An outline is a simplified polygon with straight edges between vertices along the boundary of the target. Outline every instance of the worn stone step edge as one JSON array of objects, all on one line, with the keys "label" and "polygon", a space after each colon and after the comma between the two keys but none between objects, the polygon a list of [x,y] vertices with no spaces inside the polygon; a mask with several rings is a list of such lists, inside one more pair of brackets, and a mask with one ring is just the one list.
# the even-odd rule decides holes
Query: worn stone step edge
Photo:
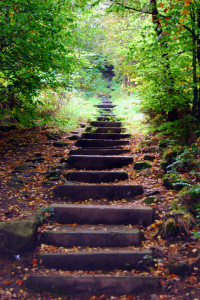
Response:
[{"label": "worn stone step edge", "polygon": [[153,208],[145,206],[143,207],[135,207],[115,205],[87,205],[79,204],[81,205],[73,204],[59,204],[55,203],[49,206],[51,210],[52,208],[54,213],[52,217],[52,220],[58,223],[64,224],[68,223],[69,224],[75,224],[73,223],[82,224],[109,224],[114,225],[114,224],[118,225],[122,224],[126,225],[130,224],[134,225],[139,224],[146,226],[150,225],[153,221]]},{"label": "worn stone step edge", "polygon": [[91,226],[93,225],[87,226],[78,225],[74,227],[67,225],[60,225],[55,229],[42,232],[41,237],[42,242],[47,244],[51,244],[60,247],[71,247],[75,246],[90,247],[115,247],[138,246],[140,243],[140,233],[139,229],[135,228],[126,228],[118,226],[105,225]]},{"label": "worn stone step edge", "polygon": [[96,148],[97,147],[101,147],[105,148],[106,147],[110,147],[122,145],[128,145],[129,143],[129,141],[125,140],[115,140],[97,139],[79,139],[75,144],[76,146],[85,147],[92,147]]},{"label": "worn stone step edge", "polygon": [[97,121],[117,121],[116,117],[111,117],[113,116],[109,117],[102,117],[101,114],[100,115],[97,119]]},{"label": "worn stone step edge", "polygon": [[122,133],[84,133],[81,135],[81,139],[103,139],[118,140],[128,138],[132,137],[131,136],[130,134]]},{"label": "worn stone step edge", "polygon": [[90,126],[101,127],[121,127],[122,123],[121,122],[107,121],[92,121],[90,124]]},{"label": "worn stone step edge", "polygon": [[71,150],[69,153],[69,155],[102,155],[118,155],[126,153],[130,153],[130,151],[129,149],[115,148],[107,148],[109,149],[101,148],[91,148],[87,147],[89,148],[80,148],[76,150]]},{"label": "worn stone step edge", "polygon": [[107,104],[94,105],[95,107],[102,108],[112,108],[116,107],[116,105],[110,104],[105,103]]},{"label": "worn stone step edge", "polygon": [[[85,251],[66,253],[40,253],[38,256],[38,261],[44,266],[52,269],[73,270],[116,270],[114,269],[125,270],[140,267],[145,264],[146,259],[152,257],[152,251],[148,250],[140,250],[136,251],[132,250],[121,250],[123,249],[113,250],[112,248],[111,252],[106,252],[98,250],[89,251]],[[137,265],[139,262],[139,266]]]},{"label": "worn stone step edge", "polygon": [[111,156],[106,155],[102,156],[94,155],[86,155],[88,156],[80,155],[70,155],[67,160],[67,164],[73,168],[82,169],[101,170],[117,168],[121,168],[122,167],[130,164],[133,163],[133,157],[129,156],[115,156],[109,155]]},{"label": "worn stone step edge", "polygon": [[117,180],[127,180],[128,178],[128,173],[124,171],[76,171],[72,171],[63,176],[68,180],[72,181],[85,182],[92,183],[109,182],[113,182]]},{"label": "worn stone step edge", "polygon": [[143,193],[143,187],[140,185],[115,185],[105,184],[107,185],[99,184],[100,185],[94,184],[90,185],[86,184],[83,185],[79,184],[64,184],[62,185],[57,185],[57,186],[54,190],[55,195],[60,198],[73,201],[75,202],[78,201],[91,199],[98,200],[102,199],[113,200],[127,199],[131,198],[133,200],[136,196],[144,194]]},{"label": "worn stone step edge", "polygon": [[27,287],[39,292],[46,291],[60,294],[81,296],[79,299],[83,299],[83,295],[80,294],[86,294],[92,296],[99,296],[103,295],[110,296],[131,295],[140,293],[144,293],[146,291],[153,292],[153,290],[157,292],[160,286],[160,281],[158,276],[113,276],[74,276],[52,275],[32,275],[27,279],[26,284]]}]

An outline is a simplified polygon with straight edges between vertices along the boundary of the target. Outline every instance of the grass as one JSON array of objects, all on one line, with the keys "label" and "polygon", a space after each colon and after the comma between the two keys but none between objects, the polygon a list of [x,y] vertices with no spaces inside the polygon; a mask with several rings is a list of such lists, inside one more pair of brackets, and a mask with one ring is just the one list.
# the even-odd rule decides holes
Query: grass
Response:
[{"label": "grass", "polygon": [[111,93],[113,105],[114,104],[118,106],[114,109],[114,112],[122,121],[128,133],[133,134],[137,132],[141,132],[146,133],[147,129],[144,123],[144,119],[145,119],[144,115],[141,111],[140,106],[140,100],[137,94],[138,93],[130,93],[127,91],[123,89],[117,84],[113,83],[112,87],[113,91],[112,93]]},{"label": "grass", "polygon": [[85,94],[77,91],[73,91],[73,93],[61,90],[57,92],[53,91],[43,92],[40,97],[40,98],[44,105],[41,109],[43,109],[52,116],[51,121],[51,125],[56,125],[60,129],[64,130],[67,133],[80,127],[80,123],[84,123],[92,121],[98,113],[94,105],[99,103],[101,101],[97,97],[91,96],[86,98]]}]

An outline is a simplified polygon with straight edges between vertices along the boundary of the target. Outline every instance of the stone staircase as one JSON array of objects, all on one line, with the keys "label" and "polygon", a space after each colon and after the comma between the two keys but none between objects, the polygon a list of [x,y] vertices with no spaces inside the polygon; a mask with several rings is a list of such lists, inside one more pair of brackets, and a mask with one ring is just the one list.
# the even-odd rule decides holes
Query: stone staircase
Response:
[{"label": "stone staircase", "polygon": [[[102,294],[107,296],[130,295],[137,293],[143,293],[150,290],[159,288],[159,277],[140,273],[141,265],[145,264],[146,258],[152,258],[152,250],[146,250],[140,247],[141,237],[139,226],[147,226],[151,224],[153,219],[153,212],[151,207],[142,207],[115,205],[66,204],[68,200],[75,202],[92,198],[98,200],[105,199],[110,201],[120,199],[130,199],[134,201],[135,197],[143,194],[143,186],[118,183],[128,178],[128,173],[117,169],[132,163],[134,158],[127,155],[130,151],[121,147],[129,144],[129,135],[124,132],[121,122],[117,121],[112,112],[114,106],[109,99],[104,98],[101,105],[97,105],[100,111],[98,120],[90,123],[85,132],[76,142],[78,149],[70,151],[67,163],[74,170],[67,173],[65,183],[55,188],[55,195],[61,204],[53,204],[54,215],[53,220],[58,224],[54,229],[46,230],[42,233],[42,240],[44,244],[58,247],[59,251],[40,253],[37,260],[44,269],[44,274],[31,275],[27,281],[29,287],[38,291],[44,291],[66,295],[75,299],[86,299],[90,296],[101,296]],[[44,268],[56,271],[47,275]],[[70,251],[66,249],[76,249],[76,251]],[[127,271],[121,274],[117,271]]]}]

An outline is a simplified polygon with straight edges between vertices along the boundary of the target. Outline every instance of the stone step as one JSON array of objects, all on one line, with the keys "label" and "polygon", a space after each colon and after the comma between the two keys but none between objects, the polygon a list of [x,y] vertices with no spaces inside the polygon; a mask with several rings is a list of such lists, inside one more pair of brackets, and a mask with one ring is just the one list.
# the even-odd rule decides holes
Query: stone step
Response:
[{"label": "stone step", "polygon": [[94,155],[86,155],[88,156],[82,155],[70,155],[67,160],[67,163],[70,167],[80,169],[104,170],[106,169],[119,168],[130,164],[133,163],[133,157],[129,156],[110,156],[106,155],[102,156]]},{"label": "stone step", "polygon": [[80,148],[76,150],[71,150],[69,153],[69,155],[118,155],[126,153],[130,153],[130,150],[128,149],[112,148],[108,149],[102,148]]},{"label": "stone step", "polygon": [[128,276],[120,276],[102,275],[98,276],[90,275],[84,275],[80,276],[76,275],[71,276],[57,275],[33,275],[28,278],[26,282],[27,287],[41,293],[43,291],[61,294],[63,294],[66,296],[70,296],[77,300],[85,300],[94,295],[99,297],[103,295],[109,296],[132,295],[134,294],[148,292],[148,294],[154,292],[152,291],[158,292],[160,285],[159,276],[136,276],[132,274]]},{"label": "stone step", "polygon": [[71,248],[75,246],[90,247],[114,247],[139,246],[140,240],[139,229],[135,228],[130,228],[111,225],[100,225],[96,226],[92,225],[84,225],[86,226],[79,225],[75,226],[69,225],[60,225],[52,230],[44,231],[41,236],[42,242],[48,244],[60,247]]},{"label": "stone step", "polygon": [[113,108],[117,106],[112,104],[106,103],[105,103],[98,105],[93,105],[96,107],[105,109],[103,108]]},{"label": "stone step", "polygon": [[132,198],[133,199],[138,195],[142,195],[143,193],[143,187],[139,185],[100,185],[102,184],[96,185],[89,185],[87,184],[83,185],[71,184],[67,184],[57,185],[57,186],[54,190],[56,196],[60,198],[65,199],[71,200],[75,202],[78,201],[91,199],[98,200],[104,199],[111,200],[115,200]]},{"label": "stone step", "polygon": [[96,127],[88,126],[86,129],[87,132],[103,133],[120,133],[125,131],[125,128],[115,127]]},{"label": "stone step", "polygon": [[119,249],[115,250],[113,249],[109,249],[110,251],[95,250],[91,251],[83,251],[64,253],[49,253],[39,254],[38,259],[43,266],[53,269],[72,270],[106,270],[106,271],[118,269],[120,270],[136,268],[139,261],[141,263],[140,268],[142,264],[142,261],[144,265],[146,257],[152,257],[152,251],[148,250],[127,250]]},{"label": "stone step", "polygon": [[145,206],[143,207],[130,206],[110,205],[101,205],[65,204],[60,204],[54,203],[49,207],[54,210],[54,215],[52,216],[52,220],[58,223],[63,224],[75,224],[73,223],[82,224],[96,224],[119,225],[123,224],[126,225],[135,225],[140,224],[146,226],[150,225],[153,220],[153,208]]},{"label": "stone step", "polygon": [[112,113],[102,112],[103,113],[99,116],[110,117],[108,116],[117,117],[117,115]]},{"label": "stone step", "polygon": [[128,138],[132,137],[131,136],[130,134],[122,133],[83,133],[81,137],[81,138],[90,139],[103,139],[118,140]]},{"label": "stone step", "polygon": [[68,172],[65,176],[66,180],[73,181],[83,182],[92,183],[111,182],[113,182],[117,180],[124,180],[128,179],[128,173],[124,171],[83,171],[79,172],[78,171],[74,172]]},{"label": "stone step", "polygon": [[98,119],[100,117],[105,119],[106,118],[110,121],[119,121],[119,120],[116,115],[112,114],[113,113],[107,114],[106,114],[103,112],[99,114]]},{"label": "stone step", "polygon": [[97,118],[97,121],[116,121],[116,117],[111,116],[107,117],[102,116],[104,117],[101,116]]},{"label": "stone step", "polygon": [[118,121],[93,121],[89,124],[92,126],[97,127],[121,127],[122,123]]},{"label": "stone step", "polygon": [[76,146],[81,147],[91,147],[89,148],[95,147],[93,148],[101,147],[105,148],[109,147],[113,147],[122,145],[126,145],[130,143],[129,142],[128,140],[117,140],[93,139],[79,139],[75,144]]},{"label": "stone step", "polygon": [[106,108],[105,106],[105,108],[101,108],[100,112],[112,112],[113,111],[113,107]]}]

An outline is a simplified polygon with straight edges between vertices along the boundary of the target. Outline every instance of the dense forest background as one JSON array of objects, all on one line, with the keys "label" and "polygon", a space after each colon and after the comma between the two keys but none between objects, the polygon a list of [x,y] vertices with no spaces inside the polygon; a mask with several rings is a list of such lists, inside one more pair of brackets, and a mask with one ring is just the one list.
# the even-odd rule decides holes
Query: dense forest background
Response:
[{"label": "dense forest background", "polygon": [[[0,58],[0,89],[1,121],[19,122],[24,126],[32,126],[51,121],[68,125],[70,119],[68,110],[73,100],[73,106],[78,112],[79,102],[83,104],[85,100],[91,99],[101,92],[106,92],[108,83],[105,77],[106,69],[113,65],[114,77],[112,83],[112,90],[120,88],[127,94],[140,99],[140,109],[149,115],[157,129],[167,133],[178,131],[183,135],[195,131],[200,115],[200,2],[195,0],[166,0],[158,1],[154,0],[126,1],[122,3],[115,1],[88,1],[50,0],[42,1],[31,0],[27,1],[21,0],[12,1],[6,0],[0,3],[0,21],[1,25],[0,40],[1,53]],[[186,124],[186,132],[182,131]]]}]

